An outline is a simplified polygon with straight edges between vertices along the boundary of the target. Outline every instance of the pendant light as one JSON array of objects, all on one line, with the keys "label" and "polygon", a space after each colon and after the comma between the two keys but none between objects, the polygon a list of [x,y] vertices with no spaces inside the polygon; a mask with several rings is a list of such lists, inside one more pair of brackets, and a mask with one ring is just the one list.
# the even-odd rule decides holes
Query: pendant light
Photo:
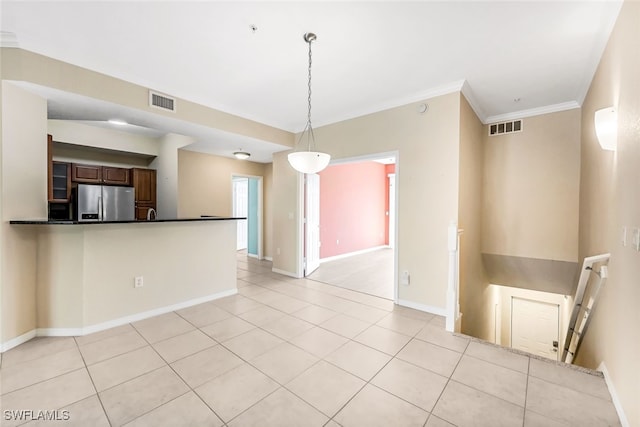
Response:
[{"label": "pendant light", "polygon": [[296,170],[302,173],[313,174],[318,172],[326,168],[330,160],[330,155],[322,152],[312,151],[312,146],[315,151],[315,140],[313,130],[311,123],[311,77],[312,57],[311,44],[318,37],[313,33],[305,33],[304,40],[308,43],[309,47],[308,56],[309,60],[308,73],[308,110],[307,123],[296,145],[299,145],[306,133],[307,143],[307,150],[293,152],[288,155],[288,160],[291,166]]}]

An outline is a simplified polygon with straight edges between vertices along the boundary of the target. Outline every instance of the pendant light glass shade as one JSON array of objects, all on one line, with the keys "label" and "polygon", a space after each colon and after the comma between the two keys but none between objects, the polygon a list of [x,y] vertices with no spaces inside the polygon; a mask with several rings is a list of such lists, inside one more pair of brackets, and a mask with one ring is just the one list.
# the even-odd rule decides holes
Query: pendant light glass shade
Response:
[{"label": "pendant light glass shade", "polygon": [[302,173],[311,174],[317,173],[326,168],[330,161],[330,155],[322,152],[312,151],[312,145],[315,150],[315,140],[311,123],[311,73],[312,59],[311,44],[316,38],[315,33],[305,33],[304,40],[309,44],[309,51],[308,56],[309,60],[308,73],[308,118],[306,126],[299,138],[298,145],[306,134],[308,143],[307,150],[293,152],[288,155],[288,160],[291,166],[297,171]]},{"label": "pendant light glass shade", "polygon": [[325,153],[308,151],[292,152],[288,156],[288,160],[291,166],[296,170],[303,173],[313,174],[319,172],[327,167],[330,161],[330,155]]},{"label": "pendant light glass shade", "polygon": [[237,159],[241,160],[245,160],[249,158],[250,157],[250,153],[242,151],[238,151],[233,153],[233,154]]}]

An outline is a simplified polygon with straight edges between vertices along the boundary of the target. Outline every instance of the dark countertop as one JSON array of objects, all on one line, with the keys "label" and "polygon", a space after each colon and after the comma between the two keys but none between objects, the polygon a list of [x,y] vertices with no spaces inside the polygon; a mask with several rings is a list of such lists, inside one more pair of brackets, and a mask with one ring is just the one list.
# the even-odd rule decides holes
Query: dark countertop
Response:
[{"label": "dark countertop", "polygon": [[230,217],[208,216],[203,215],[203,216],[196,218],[156,219],[158,220],[136,220],[114,221],[84,221],[62,220],[11,220],[9,224],[22,225],[85,225],[108,224],[123,224],[132,223],[136,224],[149,223],[183,222],[210,221],[242,220],[247,219],[244,217]]}]

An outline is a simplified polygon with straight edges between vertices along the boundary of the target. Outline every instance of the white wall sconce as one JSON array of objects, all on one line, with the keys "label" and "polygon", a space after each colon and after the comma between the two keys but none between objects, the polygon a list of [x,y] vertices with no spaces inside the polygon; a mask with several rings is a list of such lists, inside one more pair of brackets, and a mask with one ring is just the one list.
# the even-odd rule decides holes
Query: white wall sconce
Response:
[{"label": "white wall sconce", "polygon": [[617,146],[617,110],[613,107],[608,107],[603,109],[602,109],[595,112],[595,128],[598,141],[604,151],[605,150],[615,151]]}]

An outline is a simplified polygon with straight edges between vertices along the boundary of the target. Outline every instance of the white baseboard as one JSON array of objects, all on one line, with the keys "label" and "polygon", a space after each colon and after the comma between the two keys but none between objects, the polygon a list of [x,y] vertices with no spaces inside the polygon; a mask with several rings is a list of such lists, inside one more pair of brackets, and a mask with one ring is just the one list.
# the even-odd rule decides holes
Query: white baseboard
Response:
[{"label": "white baseboard", "polygon": [[276,268],[272,268],[272,272],[280,274],[294,278],[301,278],[296,274],[288,271],[282,270]]},{"label": "white baseboard", "polygon": [[142,312],[86,327],[76,328],[39,328],[28,332],[4,343],[0,344],[0,352],[4,352],[21,344],[35,337],[74,336],[81,336],[123,325],[170,312],[237,294],[237,288],[193,299],[168,306]]},{"label": "white baseboard", "polygon": [[417,303],[411,301],[403,300],[398,299],[397,303],[398,305],[429,313],[437,315],[446,317],[446,308],[435,307]]},{"label": "white baseboard", "polygon": [[247,256],[252,258],[259,259],[259,256],[256,254],[247,253]]},{"label": "white baseboard", "polygon": [[350,257],[376,251],[381,249],[390,248],[386,245],[381,245],[383,246],[378,246],[357,251],[347,253],[325,258],[320,259],[320,264],[327,262],[333,261]]},{"label": "white baseboard", "polygon": [[629,421],[626,417],[625,413],[617,393],[611,377],[603,360],[598,367],[597,370],[603,373],[606,384],[611,395],[612,401],[613,403],[621,423],[622,427],[630,427]]},{"label": "white baseboard", "polygon": [[202,297],[193,299],[179,303],[127,316],[82,328],[82,335],[88,334],[123,325],[170,312],[178,310],[200,304],[225,297],[234,295],[238,293],[237,288],[236,288],[220,292]]},{"label": "white baseboard", "polygon": [[264,258],[267,262],[268,261],[272,262],[273,260],[273,258],[269,256],[265,256]]},{"label": "white baseboard", "polygon": [[37,336],[35,329],[25,333],[6,342],[0,344],[0,353],[2,353],[26,342]]}]

